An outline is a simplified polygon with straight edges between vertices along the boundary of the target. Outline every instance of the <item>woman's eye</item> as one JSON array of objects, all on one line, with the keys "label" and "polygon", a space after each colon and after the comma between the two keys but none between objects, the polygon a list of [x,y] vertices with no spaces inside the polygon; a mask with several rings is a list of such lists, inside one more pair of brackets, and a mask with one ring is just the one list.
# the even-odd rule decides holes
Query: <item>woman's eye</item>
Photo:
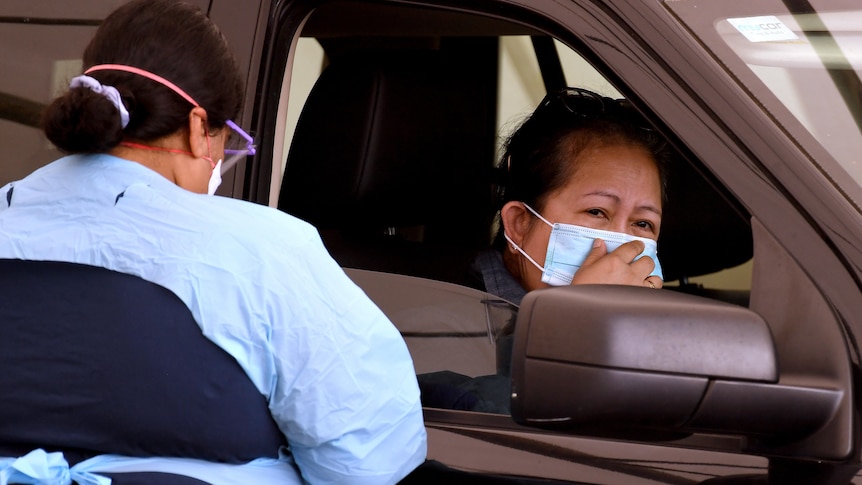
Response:
[{"label": "woman's eye", "polygon": [[639,221],[635,223],[636,226],[642,229],[649,230],[653,230],[654,226],[651,222],[647,221]]},{"label": "woman's eye", "polygon": [[588,209],[586,212],[591,215],[598,217],[605,217],[605,212],[600,209]]}]

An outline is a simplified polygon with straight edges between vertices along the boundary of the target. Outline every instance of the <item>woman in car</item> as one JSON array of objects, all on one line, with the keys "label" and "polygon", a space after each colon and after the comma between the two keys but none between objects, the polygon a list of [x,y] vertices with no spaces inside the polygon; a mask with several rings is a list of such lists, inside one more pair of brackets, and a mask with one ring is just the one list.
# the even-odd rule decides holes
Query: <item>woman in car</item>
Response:
[{"label": "woman in car", "polygon": [[[74,442],[52,442],[51,430],[39,430],[37,415],[28,441],[35,450],[21,457],[0,455],[0,474],[29,483],[68,476],[69,466],[59,454],[45,455],[39,448],[84,454],[89,472],[141,471],[174,473],[210,483],[395,483],[425,460],[426,438],[414,369],[404,341],[394,326],[330,258],[313,227],[276,209],[212,195],[220,181],[220,167],[234,135],[244,133],[230,120],[238,115],[243,95],[241,73],[221,32],[197,7],[170,0],[136,0],[119,7],[101,25],[83,54],[84,74],[73,79],[69,91],[54,101],[44,113],[44,129],[49,140],[68,155],[3,188],[0,209],[0,258],[61,261],[98,266],[140,277],[170,289],[187,305],[204,334],[236,360],[265,399],[273,419],[286,438],[286,446],[248,463],[227,464],[151,450],[148,457],[118,456],[109,449],[89,455]],[[171,436],[170,422],[184,417],[169,416],[151,433]],[[159,400],[175,396],[152,396],[151,402],[133,402],[133,406],[159,409]],[[22,443],[23,437],[0,436],[0,444]],[[28,469],[53,474],[49,477],[22,477]],[[252,149],[242,136],[236,150]],[[213,456],[230,455],[232,450],[211,450]],[[104,409],[108,413],[122,413],[123,409]],[[229,423],[201,424],[219,428]],[[176,436],[177,442],[195,437]],[[242,426],[242,414],[233,419]],[[81,349],[98,353],[107,349]],[[70,409],[68,419],[78,419]]]},{"label": "woman in car", "polygon": [[663,140],[641,123],[638,115],[624,100],[614,100],[583,89],[568,88],[546,96],[535,111],[508,139],[498,172],[500,176],[498,187],[500,223],[494,250],[483,253],[477,260],[476,266],[486,290],[517,304],[526,292],[551,285],[586,284],[621,284],[660,288],[663,282],[656,244],[660,229],[665,186],[663,171],[666,155]]},{"label": "woman in car", "polygon": [[[637,113],[624,100],[614,100],[583,89],[567,88],[547,95],[533,113],[508,139],[498,170],[499,222],[494,247],[479,254],[474,265],[477,285],[517,306],[528,291],[547,287],[573,284],[624,284],[659,289],[663,283],[656,243],[660,232],[665,186],[663,171],[667,156],[663,140],[643,123]],[[424,405],[508,413],[512,321],[497,334],[498,375],[471,378],[448,375],[420,375]]]}]

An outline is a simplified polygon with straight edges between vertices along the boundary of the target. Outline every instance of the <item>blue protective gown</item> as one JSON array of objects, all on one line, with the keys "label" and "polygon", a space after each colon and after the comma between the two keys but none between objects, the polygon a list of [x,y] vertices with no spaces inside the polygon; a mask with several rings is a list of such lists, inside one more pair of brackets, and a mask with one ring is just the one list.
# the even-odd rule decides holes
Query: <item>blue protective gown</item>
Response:
[{"label": "blue protective gown", "polygon": [[0,258],[66,261],[93,265],[136,275],[172,290],[187,304],[206,336],[234,357],[267,400],[273,417],[291,446],[278,463],[255,463],[227,472],[223,467],[174,459],[106,457],[80,464],[88,471],[134,469],[182,472],[213,483],[231,475],[239,483],[298,483],[296,468],[309,483],[394,483],[425,460],[426,438],[415,372],[406,345],[395,327],[328,255],[314,227],[278,210],[243,201],[189,192],[140,164],[107,155],[79,155],[62,158],[0,189]]}]

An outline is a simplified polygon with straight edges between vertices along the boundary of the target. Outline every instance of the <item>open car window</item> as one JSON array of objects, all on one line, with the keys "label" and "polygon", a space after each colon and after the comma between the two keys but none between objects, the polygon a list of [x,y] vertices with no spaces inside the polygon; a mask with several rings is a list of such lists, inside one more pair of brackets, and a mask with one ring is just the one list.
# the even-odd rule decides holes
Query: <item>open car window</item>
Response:
[{"label": "open car window", "polygon": [[[566,85],[585,88],[618,99],[624,95],[585,55],[557,39],[518,25],[418,7],[373,7],[360,2],[338,2],[312,11],[292,44],[281,87],[269,204],[315,224],[332,255],[395,323],[409,345],[424,395],[465,391],[495,402],[472,409],[508,415],[508,376],[511,334],[506,338],[505,322],[514,323],[516,307],[498,303],[501,298],[483,292],[471,272],[476,252],[489,246],[496,228],[486,175],[497,162],[505,138],[537,107],[547,90],[533,37],[551,40]],[[751,233],[744,212],[732,213],[723,205],[728,194],[715,192],[715,180],[705,181],[691,166],[700,162],[679,154],[674,166],[667,225],[669,238],[659,242],[659,257],[686,252],[677,262],[669,256],[667,290],[696,293],[747,307],[752,282]],[[698,236],[721,248],[725,262],[703,267]],[[424,402],[431,408],[465,409],[454,399]],[[475,28],[454,29],[444,20],[473,19]],[[362,20],[347,27],[338,22],[345,10]],[[687,226],[693,220],[709,231],[702,233]],[[409,23],[426,18],[418,32]],[[400,18],[412,27],[400,26]]]},{"label": "open car window", "polygon": [[[542,73],[530,34],[508,35],[509,30],[519,30],[512,27],[501,31],[501,35],[484,37],[493,46],[475,54],[494,59],[493,76],[487,81],[496,94],[492,99],[494,120],[484,123],[493,123],[493,158],[488,151],[482,164],[486,170],[492,167],[499,158],[504,140],[532,111],[546,93]],[[296,129],[308,98],[318,80],[331,62],[326,46],[332,44],[337,46],[329,49],[337,53],[345,49],[338,45],[343,39],[330,39],[330,33],[322,34],[316,31],[325,28],[315,23],[316,14],[312,13],[308,23],[312,25],[295,43],[290,69],[285,73],[279,119],[282,123],[276,139],[277,147],[270,190],[270,205],[279,206],[280,191],[289,184],[284,182],[289,156]],[[565,78],[566,85],[585,88],[616,99],[624,97],[619,90],[580,53],[554,38],[553,45]],[[698,285],[714,289],[748,291],[751,286],[752,259],[739,258],[732,266],[668,281],[666,286]],[[415,48],[417,41],[402,38],[386,39],[375,38],[373,32],[369,34],[373,47],[393,50]],[[401,143],[409,143],[410,138],[404,138]],[[345,5],[362,5],[348,1]],[[449,110],[455,117],[458,110]],[[406,237],[421,237],[410,233]],[[409,115],[422,117],[422,113]],[[299,217],[306,216],[300,210]],[[488,232],[496,230],[493,225]],[[487,241],[492,234],[486,234]],[[414,143],[424,143],[424,139]]]}]

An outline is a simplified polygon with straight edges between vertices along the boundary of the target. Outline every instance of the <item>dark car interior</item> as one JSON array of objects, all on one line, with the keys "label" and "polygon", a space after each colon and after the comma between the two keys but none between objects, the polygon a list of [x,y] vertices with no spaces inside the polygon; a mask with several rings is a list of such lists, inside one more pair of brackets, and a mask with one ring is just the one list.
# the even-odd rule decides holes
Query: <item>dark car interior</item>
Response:
[{"label": "dark car interior", "polygon": [[488,242],[492,216],[490,176],[494,156],[496,89],[483,89],[495,83],[496,63],[491,61],[497,46],[493,39],[459,39],[435,49],[358,49],[333,55],[305,105],[288,159],[278,207],[317,226],[331,252],[343,266],[433,278],[463,284],[472,255]]}]

